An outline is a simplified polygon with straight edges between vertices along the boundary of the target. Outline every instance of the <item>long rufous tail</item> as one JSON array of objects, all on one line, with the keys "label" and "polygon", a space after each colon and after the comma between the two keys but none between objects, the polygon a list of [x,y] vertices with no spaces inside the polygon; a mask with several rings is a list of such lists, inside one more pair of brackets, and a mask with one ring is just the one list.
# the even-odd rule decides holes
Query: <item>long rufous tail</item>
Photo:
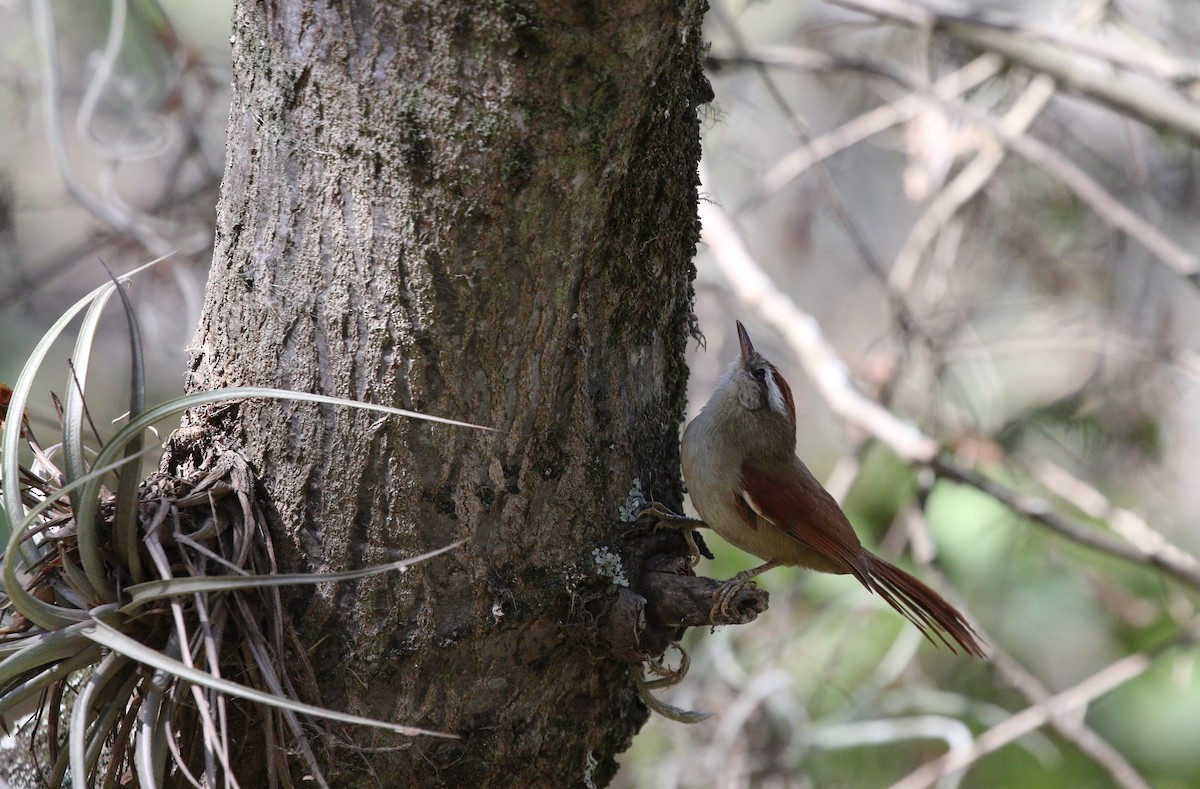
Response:
[{"label": "long rufous tail", "polygon": [[960,612],[932,589],[905,571],[864,550],[863,557],[867,566],[867,580],[863,581],[869,590],[876,592],[891,606],[918,628],[925,637],[936,645],[935,636],[953,651],[957,652],[951,639],[968,654],[982,658],[986,656],[975,632]]}]

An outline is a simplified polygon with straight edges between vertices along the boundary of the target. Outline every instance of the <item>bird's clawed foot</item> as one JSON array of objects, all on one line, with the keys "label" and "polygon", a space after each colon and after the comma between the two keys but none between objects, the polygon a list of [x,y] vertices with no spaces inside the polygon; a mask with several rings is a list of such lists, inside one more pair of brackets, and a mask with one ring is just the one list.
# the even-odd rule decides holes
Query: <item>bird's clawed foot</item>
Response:
[{"label": "bird's clawed foot", "polygon": [[701,557],[702,552],[696,543],[694,533],[695,528],[706,526],[704,521],[687,517],[674,512],[659,502],[655,501],[650,503],[638,512],[636,517],[651,516],[656,520],[655,529],[662,528],[669,528],[681,531],[686,542],[688,549],[692,566],[696,565]]},{"label": "bird's clawed foot", "polygon": [[716,591],[714,599],[714,603],[709,616],[711,622],[715,624],[720,621],[737,621],[739,617],[729,610],[729,603],[744,589],[754,581],[751,571],[743,571],[720,585]]},{"label": "bird's clawed foot", "polygon": [[720,585],[714,593],[714,603],[709,616],[710,622],[714,624],[725,622],[741,624],[753,620],[754,615],[747,617],[737,610],[730,610],[730,603],[737,598],[739,594],[749,586],[753,585],[753,579],[758,575],[778,565],[773,562],[769,562],[759,567],[743,571]]}]

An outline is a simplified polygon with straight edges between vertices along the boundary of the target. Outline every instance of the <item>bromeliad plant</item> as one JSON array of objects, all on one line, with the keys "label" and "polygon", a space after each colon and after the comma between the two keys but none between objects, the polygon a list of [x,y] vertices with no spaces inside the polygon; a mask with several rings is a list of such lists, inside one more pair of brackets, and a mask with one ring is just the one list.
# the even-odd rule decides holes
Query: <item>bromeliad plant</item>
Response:
[{"label": "bromeliad plant", "polygon": [[[255,716],[269,744],[266,771],[270,785],[290,785],[286,752],[298,755],[307,778],[325,786],[312,741],[313,718],[374,726],[406,735],[450,736],[394,723],[367,719],[302,703],[296,688],[311,680],[300,649],[288,649],[278,588],[285,585],[352,580],[404,568],[457,546],[365,570],[323,575],[280,575],[256,499],[253,473],[237,452],[182,430],[173,440],[204,445],[203,459],[185,479],[163,474],[143,484],[138,463],[161,444],[143,445],[152,424],[190,409],[253,398],[275,398],[357,408],[466,427],[477,426],[402,410],[292,391],[245,387],[194,393],[146,410],[142,357],[136,319],[121,282],[137,271],[102,285],[69,309],[39,342],[7,396],[0,453],[0,544],[4,545],[0,594],[0,723],[33,705],[45,716],[49,758],[41,778],[50,786],[115,786],[135,773],[141,786],[189,783],[195,786],[237,785],[228,761],[235,730],[250,724],[228,707],[227,697],[246,699],[238,714]],[[114,292],[120,295],[127,316],[132,357],[129,413],[126,425],[92,451],[85,443],[85,425],[90,423],[84,399],[90,351],[102,309]],[[85,309],[65,398],[59,407],[63,437],[57,447],[42,448],[24,412],[34,378],[53,344],[77,313]],[[283,667],[299,665],[300,677]]]}]

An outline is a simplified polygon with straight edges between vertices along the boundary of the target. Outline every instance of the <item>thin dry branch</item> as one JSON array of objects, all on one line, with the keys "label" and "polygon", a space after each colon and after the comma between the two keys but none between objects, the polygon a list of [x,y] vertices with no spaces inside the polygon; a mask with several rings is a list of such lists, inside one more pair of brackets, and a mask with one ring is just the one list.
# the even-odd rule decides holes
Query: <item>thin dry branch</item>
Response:
[{"label": "thin dry branch", "polygon": [[[1117,660],[1076,685],[1027,708],[989,729],[974,739],[970,747],[953,750],[941,757],[925,764],[891,786],[890,789],[923,789],[932,785],[943,775],[962,770],[989,754],[1055,719],[1064,719],[1073,715],[1081,715],[1092,702],[1145,673],[1162,653],[1161,649],[1157,653],[1139,652]],[[1172,642],[1169,646],[1194,640],[1197,620],[1184,635]]]},{"label": "thin dry branch", "polygon": [[[972,160],[928,203],[914,224],[896,259],[889,276],[890,285],[901,292],[906,292],[914,281],[925,253],[952,218],[986,186],[1005,158],[1005,148],[987,140]],[[1054,94],[1054,85],[1050,79],[1035,76],[1000,122],[1005,129],[1014,134],[1023,133],[1047,105]]]},{"label": "thin dry branch", "polygon": [[[1122,49],[1120,58],[1103,58],[1098,47],[1086,55],[1077,47],[1075,52],[1058,45],[1037,43],[1033,32],[1014,22],[994,23],[979,15],[937,9],[905,0],[830,0],[833,4],[881,19],[938,31],[969,45],[1000,54],[1011,61],[1051,76],[1072,91],[1110,106],[1123,114],[1138,118],[1155,127],[1165,127],[1200,141],[1200,106],[1175,84],[1176,80],[1148,77],[1143,72],[1163,68],[1158,58],[1146,57],[1144,66],[1136,71],[1125,69],[1125,64],[1138,58],[1135,49]],[[1199,67],[1180,60],[1179,75],[1194,75]]]},{"label": "thin dry branch", "polygon": [[951,108],[968,119],[985,127],[1008,148],[1056,179],[1111,226],[1123,232],[1150,252],[1191,285],[1200,288],[1200,258],[1172,240],[1150,222],[1130,209],[1107,191],[1080,167],[1052,147],[1032,136],[1011,132],[993,119],[964,104],[952,103]]},{"label": "thin dry branch", "polygon": [[1115,506],[1099,491],[1083,480],[1079,479],[1061,467],[1048,461],[1039,461],[1034,470],[1038,481],[1049,490],[1070,503],[1088,516],[1107,523],[1113,531],[1147,555],[1163,554],[1175,563],[1192,568],[1200,574],[1200,560],[1171,544],[1139,515],[1127,509]]},{"label": "thin dry branch", "polygon": [[1024,495],[1004,485],[957,464],[947,457],[939,456],[928,464],[939,477],[970,486],[990,496],[1017,514],[1048,527],[1053,531],[1075,542],[1135,563],[1158,567],[1173,577],[1194,588],[1200,589],[1200,560],[1159,537],[1161,541],[1132,545],[1069,518],[1056,511],[1050,503],[1041,497]]},{"label": "thin dry branch", "polygon": [[43,113],[52,154],[65,186],[75,200],[98,219],[111,227],[136,239],[156,256],[161,257],[172,253],[177,248],[164,238],[147,217],[127,211],[123,206],[103,200],[86,189],[75,176],[66,146],[61,107],[61,93],[56,30],[49,0],[35,0],[32,5],[33,17],[41,56]]},{"label": "thin dry branch", "polygon": [[[1149,783],[1117,748],[1084,723],[1082,716],[1073,715],[1067,718],[1051,717],[1048,722],[1058,733],[1071,742],[1109,774],[1115,784],[1123,789],[1153,789]],[[1022,694],[1029,702],[1037,704],[1046,703],[1052,696],[1044,686],[992,640],[991,645],[992,663],[1005,682]]]},{"label": "thin dry branch", "polygon": [[[1121,752],[1087,725],[1082,716],[1075,715],[1067,717],[1053,716],[1047,721],[1058,733],[1077,747],[1110,775],[1116,785],[1124,789],[1151,789],[1149,784],[1128,761]],[[976,617],[971,617],[974,627],[982,640],[989,644],[989,661],[1003,680],[1020,694],[1031,704],[1045,704],[1053,695],[1041,682],[1004,650],[999,640],[987,632]],[[932,576],[936,586],[956,607],[965,610],[963,603],[949,586],[936,561],[926,557],[931,551],[916,549],[922,545],[934,545],[924,513],[930,486],[923,486],[921,507],[910,509],[905,525],[914,545],[913,553],[924,565],[927,575]],[[959,746],[950,743],[951,751],[969,746],[969,741]]]},{"label": "thin dry branch", "polygon": [[[927,106],[927,102],[911,92],[899,98],[863,113],[839,127],[812,140],[781,159],[761,177],[759,191],[734,212],[739,215],[760,205],[799,177],[810,168],[826,159],[871,137],[914,118]],[[934,92],[947,98],[957,97],[999,73],[1003,61],[997,56],[988,54],[978,57],[959,69],[935,81],[931,87]]]},{"label": "thin dry branch", "polygon": [[[846,207],[840,193],[826,168],[818,162],[816,173],[821,190],[835,219],[843,229],[866,267],[878,278],[884,279],[882,265],[867,240],[858,220]],[[785,118],[788,130],[804,145],[810,144],[812,140],[806,121],[794,110],[782,91],[761,63],[752,64],[772,101]],[[740,55],[746,53],[748,49],[740,30],[724,13],[717,3],[710,8],[710,16],[724,26],[734,46],[735,52]],[[894,299],[894,305],[900,314],[901,320],[908,324],[910,311],[901,299]]]},{"label": "thin dry branch", "polygon": [[[746,307],[790,343],[831,409],[843,420],[877,438],[906,460],[925,463],[933,458],[937,450],[937,443],[921,433],[913,424],[903,421],[857,390],[852,383],[846,366],[825,339],[815,318],[802,310],[769,279],[755,260],[740,233],[726,212],[714,202],[701,200],[699,211],[703,227],[702,234],[730,287]],[[702,183],[706,180],[702,167]]]},{"label": "thin dry branch", "polygon": [[883,63],[864,58],[843,57],[801,48],[791,47],[762,54],[748,54],[731,57],[712,56],[716,62],[799,68],[817,71],[850,70],[885,78],[941,104],[949,111],[982,128],[1010,150],[1041,169],[1057,180],[1112,227],[1126,234],[1195,288],[1200,288],[1200,257],[1190,252],[1113,196],[1081,168],[1052,147],[1029,135],[1012,131],[1001,122],[963,102],[939,97],[911,76]]}]

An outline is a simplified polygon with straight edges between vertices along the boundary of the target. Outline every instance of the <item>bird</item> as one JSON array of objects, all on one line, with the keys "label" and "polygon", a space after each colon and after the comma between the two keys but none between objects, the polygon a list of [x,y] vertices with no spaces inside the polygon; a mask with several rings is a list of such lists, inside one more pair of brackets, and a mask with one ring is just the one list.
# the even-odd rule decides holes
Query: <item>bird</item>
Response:
[{"label": "bird", "polygon": [[777,566],[797,566],[825,573],[851,575],[916,626],[929,641],[977,657],[986,657],[980,639],[963,614],[922,581],[865,549],[842,509],[796,454],[797,423],[792,390],[776,366],[756,351],[744,326],[737,320],[740,356],[736,358],[699,414],[686,426],[681,443],[682,473],[699,520],[679,516],[655,501],[644,510],[662,523],[684,529],[689,541],[692,528],[705,525],[726,541],[766,561],[761,566],[740,573],[719,586],[710,620],[726,610],[728,602],[757,576]]}]

